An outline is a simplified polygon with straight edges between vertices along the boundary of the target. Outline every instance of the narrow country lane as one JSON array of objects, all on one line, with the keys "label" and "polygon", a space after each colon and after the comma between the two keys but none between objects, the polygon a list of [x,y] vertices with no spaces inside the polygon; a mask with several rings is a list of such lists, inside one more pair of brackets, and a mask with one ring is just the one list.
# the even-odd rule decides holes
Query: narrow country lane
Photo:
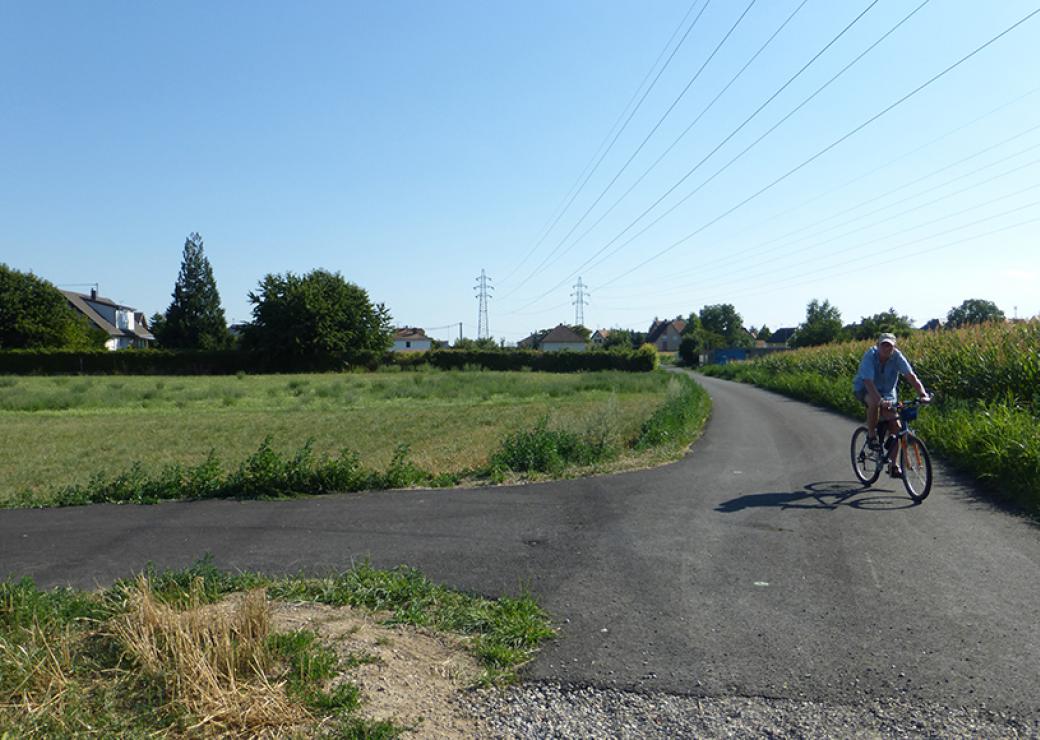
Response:
[{"label": "narrow country lane", "polygon": [[339,570],[364,557],[380,568],[405,563],[448,585],[498,596],[527,586],[559,623],[560,635],[525,672],[530,679],[711,697],[768,697],[848,704],[889,696],[950,706],[1001,708],[1035,720],[1040,714],[1040,527],[985,503],[939,468],[937,486],[924,504],[912,506],[899,481],[884,480],[864,491],[854,481],[848,460],[850,420],[758,389],[699,377],[714,399],[714,413],[704,436],[681,462],[661,468],[599,478],[495,489],[379,492],[276,502],[225,501],[0,511],[0,577],[31,576],[42,586],[107,584],[152,562],[161,567],[183,567],[209,552],[221,568],[287,573]]}]

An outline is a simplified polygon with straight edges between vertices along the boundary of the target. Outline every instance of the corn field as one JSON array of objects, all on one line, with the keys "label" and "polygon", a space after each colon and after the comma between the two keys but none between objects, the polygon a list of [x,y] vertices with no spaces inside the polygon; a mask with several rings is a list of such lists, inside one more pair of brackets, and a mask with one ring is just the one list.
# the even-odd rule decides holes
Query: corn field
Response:
[{"label": "corn field", "polygon": [[[948,464],[974,476],[991,494],[1016,501],[1040,512],[1040,320],[1026,323],[984,325],[955,330],[917,333],[899,340],[899,346],[930,393],[935,394],[937,403],[915,423],[933,451],[940,453]],[[773,354],[754,361],[704,368],[708,374],[749,382],[800,399],[837,409],[855,418],[862,416],[862,407],[852,396],[852,381],[869,342],[850,342]],[[905,393],[909,391],[907,384],[900,384]]]},{"label": "corn field", "polygon": [[[996,324],[933,332],[917,332],[912,336],[899,339],[898,347],[907,357],[927,389],[943,399],[958,399],[964,401],[1010,404],[1040,416],[1040,320],[1027,323],[1013,324]],[[773,354],[753,363],[770,374],[809,373],[829,377],[852,378],[857,371],[860,359],[871,342],[851,342]]]}]

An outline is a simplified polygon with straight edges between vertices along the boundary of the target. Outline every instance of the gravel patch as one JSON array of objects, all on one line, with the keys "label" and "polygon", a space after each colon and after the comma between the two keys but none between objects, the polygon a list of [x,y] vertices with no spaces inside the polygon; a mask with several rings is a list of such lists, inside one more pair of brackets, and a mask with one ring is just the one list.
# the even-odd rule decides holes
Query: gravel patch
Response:
[{"label": "gravel patch", "polygon": [[466,700],[468,710],[483,720],[490,738],[744,738],[748,737],[805,738],[1040,738],[1040,716],[1021,717],[1011,713],[981,708],[947,707],[893,700],[876,700],[856,705],[835,705],[816,702],[754,697],[693,697],[662,693],[645,693],[545,683],[527,683],[500,691],[489,690],[474,692]]}]

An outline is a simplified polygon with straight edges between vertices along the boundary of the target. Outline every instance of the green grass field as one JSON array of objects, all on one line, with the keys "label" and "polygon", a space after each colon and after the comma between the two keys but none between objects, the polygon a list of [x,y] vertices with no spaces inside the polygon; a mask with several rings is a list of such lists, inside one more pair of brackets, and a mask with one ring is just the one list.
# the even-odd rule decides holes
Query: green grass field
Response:
[{"label": "green grass field", "polygon": [[409,445],[409,460],[434,474],[469,470],[485,464],[507,434],[531,427],[547,415],[552,426],[576,431],[603,428],[623,439],[635,438],[643,422],[666,399],[669,378],[663,373],[620,373],[554,374],[549,373],[431,372],[203,377],[106,376],[102,377],[0,377],[0,506],[20,492],[29,492],[35,500],[45,504],[50,493],[63,486],[85,483],[95,472],[119,473],[138,461],[148,471],[172,464],[197,465],[212,451],[228,467],[254,453],[268,435],[274,449],[289,455],[311,438],[315,453],[336,453],[347,447],[357,452],[366,467],[384,469],[399,444]]}]

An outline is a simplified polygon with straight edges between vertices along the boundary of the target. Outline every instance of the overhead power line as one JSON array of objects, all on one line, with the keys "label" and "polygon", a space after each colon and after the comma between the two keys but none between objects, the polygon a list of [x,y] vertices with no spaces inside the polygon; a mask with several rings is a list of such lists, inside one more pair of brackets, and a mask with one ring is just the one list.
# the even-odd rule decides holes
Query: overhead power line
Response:
[{"label": "overhead power line", "polygon": [[491,297],[489,292],[494,290],[494,286],[490,284],[492,279],[487,276],[483,268],[480,274],[476,279],[478,284],[473,289],[478,291],[477,298],[479,302],[477,333],[477,338],[482,339],[490,337],[488,322],[488,301]]},{"label": "overhead power line", "polygon": [[588,295],[585,291],[587,287],[582,282],[580,276],[576,285],[574,286],[575,292],[571,294],[575,308],[575,322],[577,326],[584,326],[584,306],[589,304],[585,297]]},{"label": "overhead power line", "polygon": [[762,53],[804,6],[809,0],[803,0],[781,24],[705,107],[700,112],[693,120],[637,179],[590,226],[561,253],[560,257],[578,244],[602,222],[663,160],[711,109],[714,105],[744,73],[747,69]]},{"label": "overhead power line", "polygon": [[[826,222],[900,191],[913,184],[975,157],[978,153],[941,168],[934,172],[864,201],[851,207],[787,234],[725,255],[716,259],[700,262],[695,268],[674,273],[668,277],[675,280],[695,273],[701,275],[716,266],[746,260],[748,256],[756,255],[756,259],[762,255],[784,250],[784,255],[790,255],[792,246],[834,230],[851,224],[940,189],[1040,147],[1037,143],[983,166],[902,198],[897,201],[810,234],[806,234],[782,244],[775,244],[789,237]],[[1036,164],[1039,160],[1034,160],[930,201],[907,209],[828,239],[811,246],[821,246],[854,233],[867,229],[987,184]],[[772,243],[777,245],[767,249]],[[994,147],[987,147],[986,152]]]},{"label": "overhead power line", "polygon": [[[1035,183],[1017,191],[988,200],[966,208],[959,208],[953,212],[910,227],[904,227],[892,232],[847,246],[827,254],[828,258],[854,251],[879,243],[886,243],[909,232],[918,230],[977,210],[1040,188],[1040,183]],[[774,274],[777,269],[788,269],[808,264],[819,264],[820,256],[814,256],[799,262],[788,263],[781,268],[772,268],[753,273],[743,273],[726,282],[713,281],[713,285],[725,285]],[[1033,202],[1010,210],[951,228],[924,238],[904,243],[911,244],[928,239],[944,236],[987,221],[1007,215],[1037,204]],[[822,245],[822,243],[810,246],[789,254],[796,254]],[[767,260],[758,265],[771,261]],[[1038,160],[1030,164],[1037,164]]]},{"label": "overhead power line", "polygon": [[[795,212],[825,197],[829,196],[889,167],[894,164],[922,151],[939,142],[970,127],[976,123],[1030,96],[1040,92],[1040,86],[1034,88],[950,130],[863,173],[837,186],[831,186],[794,206],[785,209],[739,231],[733,236],[739,236],[759,228],[770,222]],[[973,154],[966,158],[947,166],[947,168],[954,166],[1033,130],[1031,127],[1026,131]],[[919,179],[924,179],[939,172],[936,171]]]},{"label": "overhead power line", "polygon": [[[751,0],[742,13],[732,25],[678,95],[668,107],[635,150],[589,206],[578,220],[534,270],[510,292],[509,296],[519,290],[532,277],[545,267],[593,210],[643,149],[678,104],[699,78],[702,73],[744,19],[758,0]],[[560,252],[560,257],[575,245],[572,245]]]},{"label": "overhead power line", "polygon": [[[602,247],[563,280],[524,306],[536,302],[563,285],[583,268],[589,265],[607,249],[615,243],[698,170],[709,159],[736,135],[789,86],[796,80],[853,27],[880,1],[873,0],[837,34],[818,51],[796,72],[693,167],[609,242]],[[659,221],[678,206],[678,203],[633,237],[622,244],[593,266],[593,268],[612,256]],[[823,86],[819,88],[801,103],[800,107],[808,102],[863,56],[864,52]],[[868,51],[890,34],[911,16],[907,16],[871,46]],[[920,6],[909,15],[917,12]],[[929,1],[925,0],[922,6]]]},{"label": "overhead power line", "polygon": [[[592,266],[594,269],[658,223],[713,181],[772,133],[839,78],[904,24],[927,4],[931,0],[925,0],[843,67],[834,75],[753,141],[690,192],[679,200],[642,229]],[[658,204],[702,164],[706,161],[706,157],[678,183],[648,209],[640,218]],[[637,218],[619,237],[638,222]],[[709,156],[717,151],[717,147]]]},{"label": "overhead power line", "polygon": [[[693,29],[706,9],[711,0],[705,0],[703,6],[642,95],[625,119],[625,115],[671,44],[700,0],[694,0],[652,66],[644,77],[603,141],[564,199],[564,203],[536,243],[505,279],[506,284],[519,269],[541,245],[565,214],[621,135]],[[624,121],[619,130],[617,126],[623,117]]]},{"label": "overhead power line", "polygon": [[828,145],[772,181],[768,184],[689,234],[666,247],[627,271],[604,283],[605,287],[674,249],[758,197],[859,132],[961,65],[1035,16],[1040,12],[1040,8],[1037,8],[924,82]]},{"label": "overhead power line", "polygon": [[[829,269],[842,268],[855,264],[866,263],[876,266],[878,262],[878,255],[883,255],[906,249],[910,245],[923,242],[938,235],[934,235],[893,246],[868,255],[857,257],[838,264],[794,276],[789,279],[801,282],[775,281],[764,287],[760,285],[741,292],[728,292],[724,295],[720,293],[705,299],[707,302],[724,297],[728,300],[746,295],[761,295],[780,290],[787,290],[798,286],[855,273],[862,273],[863,266],[838,272],[834,272],[804,280],[807,275],[815,274]],[[992,236],[1039,222],[1040,216],[1033,217],[985,232],[965,237],[949,242],[924,248],[913,252],[902,252],[899,257],[908,259],[951,248],[958,245]],[[1034,202],[987,219],[982,219],[974,224],[1000,216],[1004,216],[1040,204],[1040,200]],[[921,268],[920,273],[922,278],[927,277],[927,268]]]}]

